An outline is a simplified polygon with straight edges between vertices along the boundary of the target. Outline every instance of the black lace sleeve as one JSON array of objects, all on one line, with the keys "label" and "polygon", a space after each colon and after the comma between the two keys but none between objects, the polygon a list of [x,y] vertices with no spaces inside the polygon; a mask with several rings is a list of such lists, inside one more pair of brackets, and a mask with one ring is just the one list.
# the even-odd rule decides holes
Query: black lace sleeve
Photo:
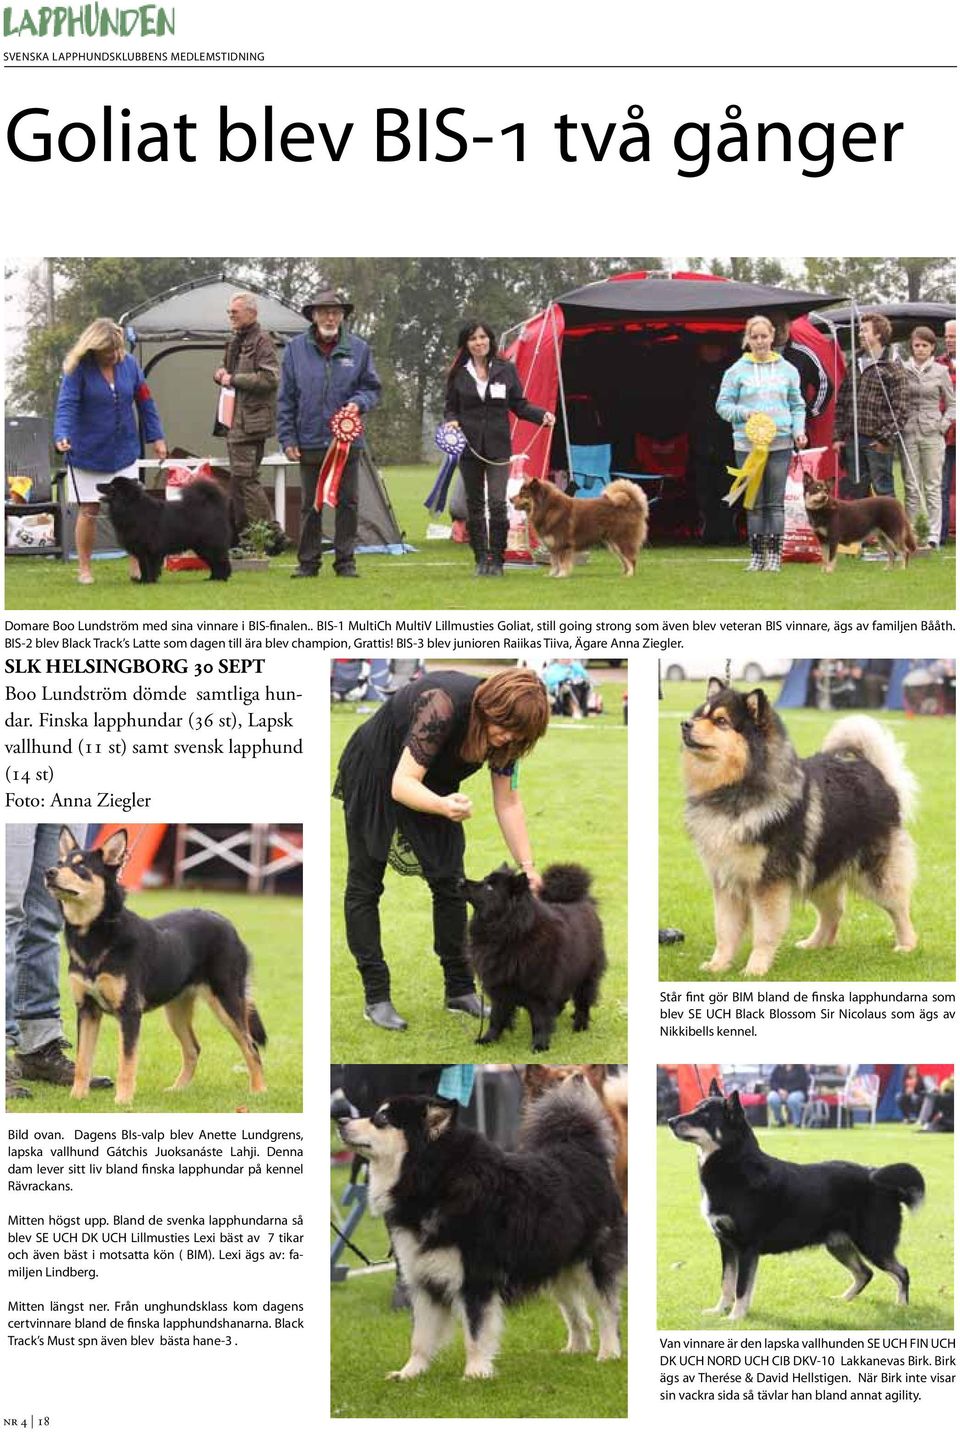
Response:
[{"label": "black lace sleeve", "polygon": [[454,703],[447,693],[437,688],[426,690],[418,699],[412,711],[410,724],[404,743],[418,765],[428,769],[451,734],[454,721]]}]

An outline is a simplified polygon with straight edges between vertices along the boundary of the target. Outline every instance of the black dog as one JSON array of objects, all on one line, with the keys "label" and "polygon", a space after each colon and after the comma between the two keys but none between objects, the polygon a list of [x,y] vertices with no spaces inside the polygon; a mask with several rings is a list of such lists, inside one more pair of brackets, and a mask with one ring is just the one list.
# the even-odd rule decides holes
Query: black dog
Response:
[{"label": "black dog", "polygon": [[398,1267],[410,1291],[413,1316],[412,1345],[407,1363],[390,1377],[405,1380],[424,1374],[459,1317],[464,1327],[467,1378],[492,1377],[500,1339],[501,1309],[540,1289],[548,1289],[559,1302],[568,1330],[566,1353],[588,1354],[591,1340],[590,1304],[599,1315],[598,1361],[620,1358],[619,1285],[626,1266],[626,1222],[611,1175],[615,1136],[598,1097],[582,1078],[546,1093],[525,1111],[516,1152],[505,1152],[475,1132],[456,1126],[457,1106],[445,1100],[400,1095],[386,1100],[372,1117],[340,1120],[342,1142],[370,1162],[369,1208],[386,1219]]},{"label": "black dog", "polygon": [[897,1304],[906,1305],[909,1299],[909,1273],[895,1256],[901,1228],[901,1204],[915,1210],[923,1200],[925,1185],[919,1170],[908,1164],[895,1164],[876,1169],[843,1160],[798,1164],[773,1158],[763,1153],[746,1119],[736,1091],[725,1099],[714,1079],[708,1097],[689,1113],[666,1121],[677,1138],[698,1144],[703,1213],[721,1247],[722,1284],[719,1302],[710,1312],[729,1313],[731,1320],[745,1317],[749,1310],[760,1255],[821,1245],[851,1273],[854,1280],[843,1296],[847,1302],[857,1296],[874,1277],[864,1258],[891,1275],[897,1286]]},{"label": "black dog", "polygon": [[152,584],[158,580],[165,556],[191,549],[210,567],[210,580],[225,581],[232,575],[229,557],[230,522],[226,501],[218,486],[209,479],[197,479],[184,488],[178,501],[170,501],[149,494],[137,480],[117,476],[109,482],[97,484],[97,489],[108,501],[110,518],[119,542],[139,562],[141,583]]},{"label": "black dog", "polygon": [[588,1029],[591,1007],[597,1002],[600,981],[606,967],[602,926],[589,891],[592,877],[582,866],[572,864],[547,867],[539,896],[534,896],[525,873],[515,873],[505,865],[480,882],[464,880],[461,888],[474,911],[468,928],[468,955],[492,1006],[489,1028],[477,1042],[483,1044],[496,1042],[506,1028],[512,1028],[516,1008],[524,1007],[530,1015],[534,1052],[548,1050],[557,1016],[569,999],[574,1004],[573,1031]]},{"label": "black dog", "polygon": [[126,909],[119,875],[127,853],[127,831],[117,831],[100,849],[82,850],[67,827],[61,828],[59,864],[45,872],[46,887],[63,908],[69,961],[69,979],[78,1014],[78,1044],[72,1098],[86,1097],[102,1014],[106,1012],[120,1020],[121,1044],[116,1103],[131,1103],[135,1092],[139,1033],[142,1013],[162,1006],[182,1051],[182,1068],[172,1088],[178,1091],[190,1085],[201,1050],[191,1025],[195,999],[200,994],[241,1048],[249,1073],[251,1093],[265,1092],[260,1050],[266,1043],[266,1032],[248,992],[250,956],[233,925],[221,916],[199,909],[177,910],[148,921]]}]

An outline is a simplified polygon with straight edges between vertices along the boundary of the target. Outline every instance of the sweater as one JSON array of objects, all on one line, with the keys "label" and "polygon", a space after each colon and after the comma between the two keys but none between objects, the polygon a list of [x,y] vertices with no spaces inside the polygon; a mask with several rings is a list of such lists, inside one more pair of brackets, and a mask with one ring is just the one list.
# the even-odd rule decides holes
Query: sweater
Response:
[{"label": "sweater", "polygon": [[749,450],[751,444],[745,433],[746,422],[753,413],[762,412],[772,418],[776,425],[776,436],[771,445],[772,450],[791,448],[795,439],[805,434],[806,407],[801,391],[797,368],[774,352],[766,361],[760,362],[751,354],[745,354],[724,373],[716,405],[717,413],[733,426],[735,448],[741,451]]}]

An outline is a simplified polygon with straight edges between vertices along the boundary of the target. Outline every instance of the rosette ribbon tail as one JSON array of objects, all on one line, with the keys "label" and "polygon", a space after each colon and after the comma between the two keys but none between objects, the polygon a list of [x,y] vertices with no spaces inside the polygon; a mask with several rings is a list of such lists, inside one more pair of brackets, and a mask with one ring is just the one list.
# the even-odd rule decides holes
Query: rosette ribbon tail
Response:
[{"label": "rosette ribbon tail", "polygon": [[436,515],[442,514],[446,506],[450,485],[457,466],[457,457],[449,453],[444,458],[433,486],[424,503],[427,510]]},{"label": "rosette ribbon tail", "polygon": [[765,447],[755,447],[750,452],[741,468],[727,466],[727,472],[734,480],[728,492],[722,500],[731,507],[742,497],[745,510],[752,510],[764,475],[769,449]]},{"label": "rosette ribbon tail", "polygon": [[334,509],[337,505],[340,484],[353,442],[363,434],[363,426],[358,414],[345,408],[337,411],[329,421],[333,439],[324,456],[318,477],[313,506],[318,513],[324,504]]}]

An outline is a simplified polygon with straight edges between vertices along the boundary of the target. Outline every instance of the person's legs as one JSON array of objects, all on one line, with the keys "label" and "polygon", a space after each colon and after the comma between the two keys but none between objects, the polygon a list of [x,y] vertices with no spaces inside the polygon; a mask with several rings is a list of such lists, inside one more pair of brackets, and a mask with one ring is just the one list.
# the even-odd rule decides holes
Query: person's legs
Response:
[{"label": "person's legs", "polygon": [[802,1091],[798,1090],[794,1090],[789,1093],[787,1099],[787,1104],[792,1122],[795,1127],[801,1127],[803,1110],[805,1101],[805,1097]]},{"label": "person's legs", "polygon": [[254,442],[247,440],[227,443],[230,467],[230,505],[235,539],[240,537],[248,526],[259,521],[266,522],[278,535],[282,536],[259,478],[259,472],[265,444],[263,439]]},{"label": "person's legs", "polygon": [[891,446],[884,451],[879,451],[868,444],[862,449],[861,460],[865,465],[869,488],[878,496],[894,496],[893,463],[893,450]]},{"label": "person's legs", "polygon": [[769,452],[763,477],[752,514],[756,517],[756,525],[750,532],[757,531],[761,540],[761,559],[764,569],[776,572],[780,571],[784,529],[784,498],[791,453],[791,449],[780,449]]},{"label": "person's legs", "polygon": [[465,450],[458,459],[463,480],[467,507],[467,522],[471,545],[477,565],[477,575],[485,574],[490,552],[487,527],[485,467],[469,450]]},{"label": "person's legs", "polygon": [[42,876],[58,859],[59,826],[50,825],[13,824],[6,828],[6,1040],[23,1053],[30,1053],[63,1036],[59,999],[59,909],[46,891]]},{"label": "person's legs", "polygon": [[941,495],[944,442],[943,436],[938,433],[924,435],[920,440],[919,451],[921,466],[921,479],[929,524],[929,540],[934,545],[940,544],[942,521],[942,500]]},{"label": "person's legs", "polygon": [[901,446],[902,472],[904,491],[904,504],[907,516],[912,523],[921,509],[922,502],[921,475],[921,466],[918,439],[911,435],[903,436]]},{"label": "person's legs", "polygon": [[786,1122],[786,1117],[784,1112],[783,1101],[777,1091],[772,1090],[768,1093],[767,1102],[770,1119],[770,1123],[781,1128]]},{"label": "person's legs", "polygon": [[88,584],[92,582],[91,560],[95,541],[96,523],[99,512],[99,503],[85,503],[80,504],[76,517],[75,536],[78,558],[78,579],[81,583]]},{"label": "person's legs", "polygon": [[433,901],[434,948],[443,968],[445,995],[447,999],[454,999],[474,991],[474,982],[465,953],[467,920],[465,899],[459,889],[461,873],[447,876],[427,876]]},{"label": "person's legs", "polygon": [[941,520],[940,541],[942,547],[949,541],[950,508],[950,500],[955,488],[956,456],[956,447],[954,443],[945,447],[941,481]]},{"label": "person's legs", "polygon": [[362,835],[346,824],[348,870],[344,898],[344,911],[348,946],[356,961],[363,985],[366,1004],[373,1004],[390,999],[390,973],[382,952],[379,910],[379,901],[382,895],[385,862],[375,860],[369,855]]},{"label": "person's legs", "polygon": [[358,522],[360,451],[352,447],[341,476],[335,515],[334,551],[334,570],[339,575],[345,575],[356,571],[355,556]]},{"label": "person's legs", "polygon": [[489,512],[490,558],[491,571],[496,575],[503,571],[503,559],[507,544],[509,528],[509,521],[506,500],[506,492],[509,470],[506,466],[488,467],[486,471],[487,491],[487,499]]},{"label": "person's legs", "polygon": [[[856,445],[851,439],[844,444],[844,460],[845,474],[840,483],[839,494],[844,500],[860,499],[869,495],[870,487],[870,457],[869,440],[861,437]],[[856,465],[859,459],[859,471]]]},{"label": "person's legs", "polygon": [[318,477],[324,454],[322,450],[303,450],[301,454],[300,471],[302,494],[300,539],[298,549],[298,576],[315,576],[320,568],[322,560],[322,517],[320,512],[314,510],[314,504]]}]

